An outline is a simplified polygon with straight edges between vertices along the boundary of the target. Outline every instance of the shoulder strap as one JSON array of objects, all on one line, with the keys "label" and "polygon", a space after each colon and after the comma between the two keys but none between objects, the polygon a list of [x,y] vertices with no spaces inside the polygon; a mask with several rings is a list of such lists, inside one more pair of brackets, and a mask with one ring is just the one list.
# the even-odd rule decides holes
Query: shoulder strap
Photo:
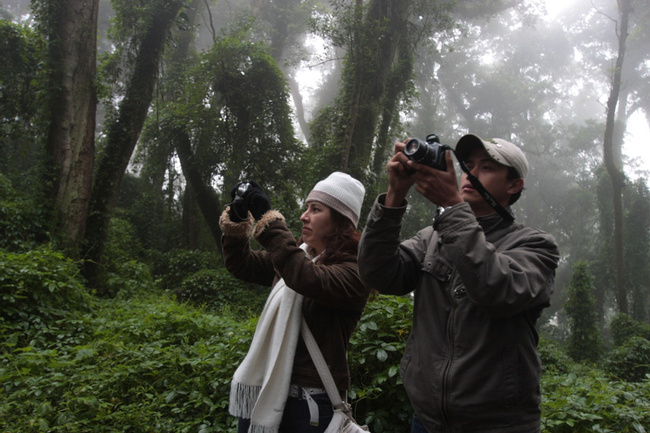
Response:
[{"label": "shoulder strap", "polygon": [[463,161],[457,156],[455,151],[448,146],[445,147],[454,153],[461,169],[465,172],[471,184],[477,191],[504,220],[509,221],[514,221],[514,216],[498,202],[496,200],[485,188],[481,183],[478,178],[471,173],[464,161]]},{"label": "shoulder strap", "polygon": [[319,347],[311,331],[304,318],[302,316],[301,331],[302,337],[314,363],[332,404],[335,409],[340,409],[345,411],[349,410],[347,404],[342,399],[330,371]]}]

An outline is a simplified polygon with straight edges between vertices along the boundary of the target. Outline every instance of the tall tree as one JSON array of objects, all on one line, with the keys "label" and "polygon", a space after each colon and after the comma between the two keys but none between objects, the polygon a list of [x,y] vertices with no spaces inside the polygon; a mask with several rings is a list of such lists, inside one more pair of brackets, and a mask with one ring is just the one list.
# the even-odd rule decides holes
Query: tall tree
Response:
[{"label": "tall tree", "polygon": [[52,183],[46,182],[54,199],[52,228],[54,234],[59,236],[63,248],[72,256],[77,256],[84,235],[91,188],[91,182],[94,163],[95,118],[97,102],[96,79],[96,51],[98,0],[58,0],[50,1],[34,0],[33,5],[47,41],[47,81],[46,100],[49,116],[45,141],[46,153],[55,168],[48,175]]},{"label": "tall tree", "polygon": [[[93,184],[84,250],[84,273],[90,285],[98,289],[102,287],[102,264],[111,211],[121,182],[147,116],[154,92],[165,44],[171,27],[185,0],[157,0],[143,5],[141,18],[142,32],[135,35],[133,43],[136,49],[133,67],[126,85],[124,96],[120,102],[116,116],[108,121],[106,128],[106,139],[101,152]],[[130,9],[135,15],[137,9]],[[138,5],[128,4],[134,8]],[[137,22],[136,18],[128,17]]]},{"label": "tall tree", "polygon": [[[246,42],[246,30],[241,27],[232,34],[218,39],[212,49],[202,56],[202,62],[189,70],[185,80],[188,84],[185,94],[192,97],[171,106],[174,119],[186,118],[186,122],[173,122],[176,149],[183,168],[183,172],[198,200],[199,207],[218,245],[219,241],[218,215],[224,204],[230,201],[230,189],[238,180],[249,179],[257,181],[269,194],[274,206],[284,212],[295,211],[295,186],[285,181],[290,178],[299,184],[302,177],[297,168],[297,158],[301,152],[291,123],[286,82],[274,59],[269,55],[263,44]],[[220,199],[213,189],[214,178],[218,179],[222,194]]]},{"label": "tall tree", "polygon": [[[317,161],[311,174],[314,179],[322,177],[334,169],[346,171],[361,179],[366,179],[378,130],[381,124],[382,138],[387,137],[386,129],[392,126],[402,99],[411,81],[412,65],[411,60],[415,47],[409,38],[410,30],[409,18],[414,12],[412,0],[396,2],[387,0],[372,0],[365,2],[359,0],[349,4],[342,1],[333,2],[335,14],[319,28],[323,35],[333,41],[335,45],[346,49],[345,59],[338,96],[330,105],[321,110],[312,125],[310,141]],[[388,97],[398,100],[386,101]],[[386,143],[381,143],[382,151]]]},{"label": "tall tree", "polygon": [[[164,239],[152,223],[148,224],[151,240],[158,239],[161,249],[176,248],[199,249],[201,234],[200,216],[192,188],[183,189],[183,179],[177,165],[175,144],[173,138],[167,135],[161,122],[165,122],[165,107],[184,97],[183,93],[186,67],[196,61],[196,40],[201,28],[199,24],[209,5],[203,0],[188,0],[187,4],[179,18],[179,24],[173,32],[174,43],[170,45],[164,60],[164,67],[157,85],[157,91],[152,113],[147,119],[134,157],[130,163],[135,165],[149,190],[147,194],[151,199],[161,198],[156,205],[142,210],[151,217],[156,214],[156,221],[166,221],[169,228]],[[179,191],[183,192],[180,209],[182,214],[180,227],[176,202]]]},{"label": "tall tree", "polygon": [[602,339],[599,328],[595,307],[593,276],[589,272],[587,263],[580,261],[573,266],[574,272],[568,292],[568,297],[565,308],[570,324],[570,335],[568,345],[568,353],[575,361],[587,361],[596,362],[602,351]]},{"label": "tall tree", "polygon": [[295,109],[294,113],[304,136],[309,138],[309,125],[305,116],[305,108],[303,104],[303,98],[300,92],[300,84],[295,76],[296,70],[295,65],[299,57],[304,54],[305,47],[299,43],[305,39],[309,26],[309,17],[319,7],[317,1],[311,0],[265,0],[252,2],[252,13],[260,19],[260,25],[263,21],[266,25],[259,27],[269,29],[266,33],[271,54],[285,75],[289,85]]},{"label": "tall tree", "polygon": [[624,111],[620,106],[621,77],[624,64],[628,31],[632,9],[632,0],[618,0],[618,6],[619,18],[617,22],[618,52],[614,69],[612,75],[610,95],[607,102],[606,123],[603,145],[605,166],[612,182],[612,200],[614,212],[614,252],[616,267],[616,288],[618,309],[620,313],[628,314],[628,296],[625,284],[625,267],[623,221],[623,191],[625,184],[625,176],[622,161],[622,142],[615,139],[616,116],[617,106]]},{"label": "tall tree", "polygon": [[648,264],[650,260],[650,193],[645,179],[639,179],[634,184],[627,188],[626,197],[629,203],[625,206],[628,210],[625,217],[625,222],[626,276],[626,283],[629,288],[631,301],[630,316],[640,322],[650,322],[650,268]]}]

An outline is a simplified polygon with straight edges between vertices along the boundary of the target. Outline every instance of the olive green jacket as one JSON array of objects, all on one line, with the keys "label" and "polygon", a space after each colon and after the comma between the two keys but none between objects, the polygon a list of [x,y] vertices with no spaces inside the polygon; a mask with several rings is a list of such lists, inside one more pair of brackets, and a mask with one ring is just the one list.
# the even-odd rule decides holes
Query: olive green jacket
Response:
[{"label": "olive green jacket", "polygon": [[414,309],[413,326],[402,362],[402,378],[415,412],[429,433],[446,432],[535,432],[540,430],[540,360],[536,350],[538,339],[535,324],[543,308],[548,307],[554,285],[554,273],[560,256],[554,238],[542,231],[504,220],[497,214],[477,219],[466,202],[450,207],[429,226],[412,238],[400,243],[401,220],[406,208],[387,208],[382,205],[385,196],[380,196],[372,209],[360,243],[359,269],[363,282],[382,293],[398,295],[414,292]]}]

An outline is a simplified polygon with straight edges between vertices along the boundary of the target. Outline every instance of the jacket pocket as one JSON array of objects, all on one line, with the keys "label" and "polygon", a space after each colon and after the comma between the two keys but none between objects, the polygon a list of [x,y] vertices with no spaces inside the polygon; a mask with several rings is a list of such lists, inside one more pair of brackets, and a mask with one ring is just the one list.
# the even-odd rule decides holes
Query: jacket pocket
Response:
[{"label": "jacket pocket", "polygon": [[427,273],[431,275],[436,279],[441,282],[445,282],[450,280],[453,270],[452,266],[448,263],[439,255],[427,254],[424,258],[422,265],[422,271]]}]

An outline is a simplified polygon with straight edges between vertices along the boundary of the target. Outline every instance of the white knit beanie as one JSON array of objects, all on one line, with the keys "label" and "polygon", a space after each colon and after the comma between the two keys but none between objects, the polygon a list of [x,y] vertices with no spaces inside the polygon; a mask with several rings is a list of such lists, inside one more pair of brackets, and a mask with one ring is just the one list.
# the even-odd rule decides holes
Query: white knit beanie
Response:
[{"label": "white knit beanie", "polygon": [[345,173],[339,172],[334,172],[325,179],[317,183],[306,199],[307,203],[311,201],[317,201],[337,211],[352,221],[355,227],[357,226],[365,193],[365,189],[361,182]]}]

